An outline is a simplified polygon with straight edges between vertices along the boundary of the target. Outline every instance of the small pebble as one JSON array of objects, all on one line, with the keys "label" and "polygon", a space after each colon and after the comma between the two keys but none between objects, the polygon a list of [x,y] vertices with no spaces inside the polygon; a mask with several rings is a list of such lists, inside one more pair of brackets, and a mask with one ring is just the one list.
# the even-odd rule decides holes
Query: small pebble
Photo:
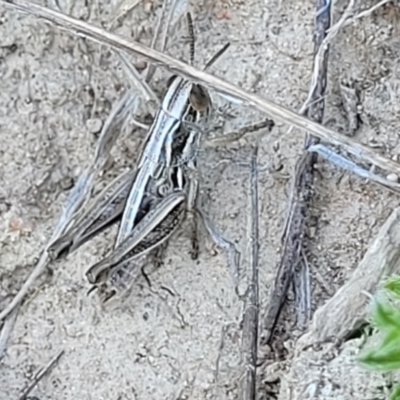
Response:
[{"label": "small pebble", "polygon": [[220,20],[223,19],[230,20],[232,17],[232,12],[231,10],[227,8],[225,8],[218,10],[215,14],[216,18]]},{"label": "small pebble", "polygon": [[217,246],[215,245],[213,245],[210,250],[210,255],[213,256],[217,256],[218,254]]},{"label": "small pebble", "polygon": [[68,176],[67,176],[60,180],[59,184],[61,189],[64,190],[68,190],[72,188],[74,184],[74,180],[72,177]]},{"label": "small pebble", "polygon": [[398,182],[398,178],[397,174],[393,173],[389,174],[388,174],[386,178],[388,181],[392,182],[396,182],[396,183]]},{"label": "small pebble", "polygon": [[0,203],[0,216],[3,213],[7,212],[9,210],[10,206],[8,204],[1,202]]},{"label": "small pebble", "polygon": [[315,238],[316,232],[316,228],[315,226],[313,227],[309,227],[308,231],[308,235],[309,239],[311,239]]},{"label": "small pebble", "polygon": [[91,119],[87,120],[86,125],[87,128],[90,133],[95,134],[100,132],[102,128],[103,123],[101,119],[97,118],[93,118],[95,119]]},{"label": "small pebble", "polygon": [[144,7],[144,9],[145,13],[150,14],[152,10],[153,6],[153,4],[152,3],[148,1],[149,2],[145,2]]},{"label": "small pebble", "polygon": [[20,218],[16,217],[13,217],[9,220],[8,227],[11,231],[15,231],[18,232],[23,235],[30,235],[33,231],[34,228],[33,223],[31,220],[24,220]]}]

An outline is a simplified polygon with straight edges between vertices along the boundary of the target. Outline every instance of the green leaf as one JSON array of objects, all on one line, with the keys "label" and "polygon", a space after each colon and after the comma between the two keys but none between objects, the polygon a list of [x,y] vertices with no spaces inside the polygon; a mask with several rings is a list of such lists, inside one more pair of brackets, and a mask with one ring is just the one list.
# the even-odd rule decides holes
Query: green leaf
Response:
[{"label": "green leaf", "polygon": [[393,390],[390,396],[389,400],[400,400],[400,384],[398,384]]},{"label": "green leaf", "polygon": [[398,329],[391,329],[386,332],[382,341],[380,345],[381,348],[389,345],[393,342],[398,341],[400,341],[400,333]]},{"label": "green leaf", "polygon": [[376,370],[384,371],[388,371],[400,368],[400,340],[399,339],[395,340],[391,340],[387,345],[378,347],[378,348],[370,351],[363,355],[359,357],[359,362],[363,364],[366,367]]},{"label": "green leaf", "polygon": [[384,331],[395,329],[399,331],[399,337],[400,335],[400,311],[392,306],[384,302],[380,301],[376,301],[374,307],[372,319],[375,326],[379,328]]},{"label": "green leaf", "polygon": [[388,279],[385,284],[385,289],[387,289],[390,293],[394,295],[395,297],[400,298],[400,276],[395,276]]}]

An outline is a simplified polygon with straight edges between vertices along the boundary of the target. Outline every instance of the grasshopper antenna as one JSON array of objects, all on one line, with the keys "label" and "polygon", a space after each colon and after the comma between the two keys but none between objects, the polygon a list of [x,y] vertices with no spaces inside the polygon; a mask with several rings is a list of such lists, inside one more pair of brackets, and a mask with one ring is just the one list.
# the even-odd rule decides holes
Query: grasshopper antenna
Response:
[{"label": "grasshopper antenna", "polygon": [[190,53],[190,65],[194,66],[195,46],[195,37],[194,33],[193,22],[192,17],[190,13],[187,13],[187,19],[189,35]]},{"label": "grasshopper antenna", "polygon": [[215,54],[213,56],[206,64],[203,70],[205,70],[204,71],[208,69],[223,55],[230,46],[230,43],[228,42]]}]

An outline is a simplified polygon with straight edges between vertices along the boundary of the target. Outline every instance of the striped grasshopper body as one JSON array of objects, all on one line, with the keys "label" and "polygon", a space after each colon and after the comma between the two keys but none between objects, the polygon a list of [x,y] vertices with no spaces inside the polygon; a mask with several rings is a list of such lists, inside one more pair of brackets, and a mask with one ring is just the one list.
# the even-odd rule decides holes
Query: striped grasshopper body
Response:
[{"label": "striped grasshopper body", "polygon": [[[137,270],[152,256],[166,245],[168,240],[182,223],[187,214],[192,216],[193,229],[192,233],[193,259],[197,256],[198,248],[196,235],[197,231],[194,211],[198,189],[196,170],[196,155],[200,140],[201,131],[197,127],[209,110],[211,102],[207,93],[202,87],[182,77],[174,76],[171,80],[146,138],[135,173],[131,171],[118,177],[95,199],[93,203],[67,232],[49,248],[49,256],[55,260],[60,254],[71,252],[102,230],[119,220],[121,221],[113,251],[103,260],[89,268],[87,275],[88,281],[98,289],[103,298],[108,298],[121,288],[126,288],[130,286]],[[191,62],[194,57],[194,39],[191,18],[188,18],[192,37]]]},{"label": "striped grasshopper body", "polygon": [[[186,128],[185,122],[199,123],[202,117],[202,113],[193,108],[187,99],[188,106],[184,121],[179,124],[170,141],[166,140],[160,151],[160,161],[156,177],[150,175],[139,206],[139,211],[136,215],[135,225],[130,234],[120,244],[116,244],[113,251],[110,255],[88,270],[87,275],[89,282],[99,289],[100,299],[107,300],[121,290],[129,287],[134,280],[137,271],[162,247],[182,223],[188,213],[194,206],[197,193],[197,181],[195,177],[195,156],[199,145],[200,131]],[[120,220],[127,198],[130,187],[140,173],[133,171],[129,171],[115,178],[94,200],[73,226],[59,239],[51,245],[48,251],[51,257],[56,260],[60,255],[70,253],[94,236],[112,224]],[[174,79],[176,83],[180,78]],[[146,144],[152,139],[148,138]]]},{"label": "striped grasshopper body", "polygon": [[[174,76],[170,81],[167,89],[149,132],[138,167],[138,173],[129,194],[118,233],[116,242],[117,246],[129,235],[134,227],[137,214],[139,210],[147,184],[151,178],[157,178],[157,172],[160,171],[160,163],[167,171],[171,164],[173,149],[173,143],[180,128],[188,115],[189,111],[197,113],[201,111],[208,110],[210,103],[210,99],[206,92],[202,90],[200,86],[185,78]],[[190,41],[190,64],[194,63],[195,41],[192,16],[188,13],[187,18]],[[200,94],[206,94],[206,99],[200,96]],[[213,62],[217,58],[213,58]]]},{"label": "striped grasshopper body", "polygon": [[[138,166],[138,171],[129,171],[119,176],[104,189],[71,227],[56,241],[48,248],[49,257],[54,260],[75,250],[107,227],[120,220],[124,209],[128,207],[128,214],[135,217],[133,223],[138,223],[148,207],[149,200],[146,193],[153,192],[155,188],[160,187],[163,179],[157,180],[157,174],[164,168],[169,168],[173,153],[179,155],[183,150],[184,134],[178,133],[181,121],[178,117],[178,111],[182,113],[181,118],[186,118],[190,108],[192,114],[194,109],[190,107],[187,91],[191,84],[186,80],[175,77],[167,92],[146,140]],[[168,108],[167,113],[163,107]]]},{"label": "striped grasshopper body", "polygon": [[[157,250],[162,249],[170,238],[183,222],[189,211],[190,216],[195,206],[197,195],[197,186],[195,157],[199,143],[200,134],[199,130],[187,129],[183,121],[175,135],[171,150],[171,160],[169,164],[164,163],[160,175],[157,179],[150,177],[146,193],[150,194],[152,199],[151,206],[144,217],[138,220],[130,234],[105,258],[90,268],[86,274],[89,282],[98,289],[100,297],[104,302],[119,292],[123,292],[131,286],[142,266],[147,263]],[[191,106],[188,114],[194,122],[199,122],[203,115]],[[196,253],[197,244],[195,220],[194,224],[192,243]],[[163,158],[168,150],[167,143],[162,150]]]},{"label": "striped grasshopper body", "polygon": [[124,240],[130,233],[134,226],[136,217],[138,212],[147,186],[151,178],[157,178],[157,172],[162,162],[166,167],[170,167],[172,155],[172,143],[175,135],[189,111],[190,107],[189,99],[192,88],[192,83],[185,79],[176,76],[171,83],[165,95],[149,132],[141,158],[138,165],[138,172],[136,178],[133,183],[128,197],[117,238],[117,244]]}]

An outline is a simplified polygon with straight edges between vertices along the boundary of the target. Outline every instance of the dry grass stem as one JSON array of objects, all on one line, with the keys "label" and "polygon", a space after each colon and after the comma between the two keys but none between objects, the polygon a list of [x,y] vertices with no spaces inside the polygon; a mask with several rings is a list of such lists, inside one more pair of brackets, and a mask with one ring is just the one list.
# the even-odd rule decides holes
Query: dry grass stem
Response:
[{"label": "dry grass stem", "polygon": [[259,260],[259,218],[258,195],[258,167],[257,163],[258,147],[255,147],[253,151],[251,165],[251,246],[252,249],[250,258],[251,272],[250,282],[246,294],[246,299],[243,323],[242,350],[244,355],[245,367],[244,380],[242,386],[242,400],[256,400],[256,377],[257,367],[258,333],[259,309],[259,284],[258,280]]},{"label": "dry grass stem", "polygon": [[61,350],[58,354],[51,359],[49,363],[35,374],[34,378],[30,384],[23,390],[22,394],[19,398],[19,400],[26,400],[29,394],[44,376],[52,370],[58,362],[64,353],[64,350]]},{"label": "dry grass stem", "polygon": [[132,64],[124,53],[120,51],[117,52],[122,62],[127,75],[133,87],[139,89],[144,96],[145,100],[149,101],[153,100],[157,106],[160,104],[159,98],[157,96],[148,84],[142,77],[135,67]]},{"label": "dry grass stem", "polygon": [[[310,215],[310,207],[313,193],[314,173],[314,165],[317,158],[316,154],[310,154],[305,152],[297,163],[289,197],[287,218],[282,238],[283,248],[281,259],[273,286],[270,295],[263,323],[263,341],[270,344],[290,286],[294,280],[296,298],[297,324],[303,328],[307,326],[309,317],[311,313],[311,302],[309,270],[303,261],[304,257],[303,243],[307,225]],[[321,0],[317,1],[315,36],[315,48],[314,69],[317,73],[312,82],[310,93],[310,102],[307,112],[309,118],[322,123],[324,110],[324,100],[327,80],[328,52],[324,51],[321,58],[318,57],[326,32],[330,25],[330,1]],[[306,147],[320,140],[312,136],[306,138]]]},{"label": "dry grass stem", "polygon": [[12,330],[18,313],[18,309],[16,308],[8,316],[4,321],[2,328],[1,326],[0,335],[0,360],[2,359],[5,353],[7,347],[7,343]]},{"label": "dry grass stem", "polygon": [[218,78],[139,43],[115,35],[85,22],[24,0],[0,0],[0,2],[17,9],[47,20],[56,25],[72,33],[89,38],[117,49],[134,53],[157,65],[164,66],[174,73],[181,74],[189,78],[221,93],[232,97],[267,114],[278,121],[291,125],[316,136],[333,145],[339,146],[356,155],[366,163],[370,163],[386,171],[400,174],[400,164],[378,154],[373,150],[359,143],[355,140],[325,127],[309,119],[271,101],[264,99],[257,95],[248,92],[222,79]]}]

